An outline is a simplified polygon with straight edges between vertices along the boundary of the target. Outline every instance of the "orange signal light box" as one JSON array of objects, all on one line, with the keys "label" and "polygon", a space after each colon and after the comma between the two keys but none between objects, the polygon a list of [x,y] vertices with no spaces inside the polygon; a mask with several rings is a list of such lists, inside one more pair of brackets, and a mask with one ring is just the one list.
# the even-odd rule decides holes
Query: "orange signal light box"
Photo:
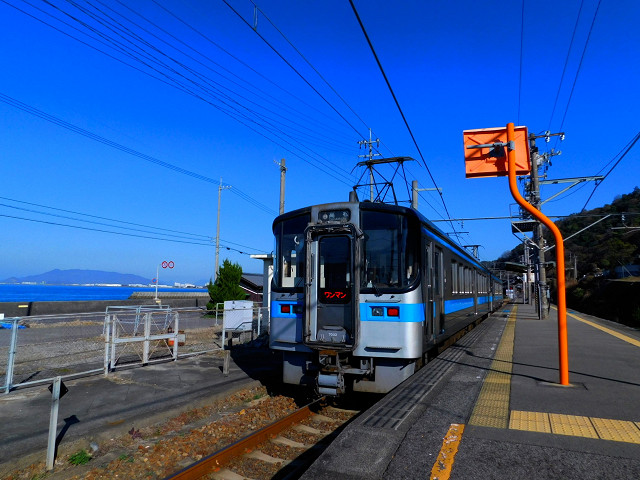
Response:
[{"label": "orange signal light box", "polygon": [[[495,145],[507,143],[507,131],[505,127],[468,130],[463,131],[465,162],[466,178],[508,176],[508,159],[506,146]],[[531,170],[531,164],[528,140],[528,131],[526,126],[519,126],[514,128],[515,132],[516,175],[528,175]]]}]

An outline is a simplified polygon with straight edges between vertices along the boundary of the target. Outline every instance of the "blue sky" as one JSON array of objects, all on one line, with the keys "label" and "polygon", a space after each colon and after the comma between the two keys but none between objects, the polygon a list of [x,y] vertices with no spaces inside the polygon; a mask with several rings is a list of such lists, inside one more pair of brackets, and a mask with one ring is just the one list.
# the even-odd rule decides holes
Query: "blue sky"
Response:
[{"label": "blue sky", "polygon": [[[273,50],[221,0],[50,1],[57,9],[37,0],[0,2],[0,38],[3,73],[0,77],[0,225],[2,244],[0,278],[36,274],[55,268],[99,269],[154,277],[158,263],[173,260],[173,271],[161,271],[160,280],[191,282],[210,278],[214,267],[218,179],[233,187],[222,192],[221,231],[221,256],[240,263],[246,272],[261,272],[261,263],[246,254],[272,251],[271,225],[279,203],[279,158],[287,158],[286,211],[317,203],[345,200],[362,171],[353,169],[363,151],[357,145],[372,129],[384,156],[419,156],[348,2],[259,0],[257,32],[272,44]],[[452,218],[507,216],[513,203],[506,179],[464,179],[462,130],[520,124],[535,132],[565,130],[564,143],[538,141],[542,151],[554,147],[562,150],[547,172],[550,179],[607,173],[609,163],[638,132],[640,55],[640,4],[634,0],[601,2],[590,33],[598,1],[584,0],[570,55],[569,48],[581,1],[525,1],[524,36],[521,29],[522,2],[486,1],[354,1],[355,5]],[[507,220],[455,222],[464,244],[481,244],[480,258],[490,261],[517,244]],[[635,146],[597,189],[587,208],[601,206],[639,185],[640,147]],[[547,215],[565,215],[580,211],[594,188],[592,183],[544,205]],[[423,192],[419,210],[432,220],[447,217],[439,197],[433,192]],[[435,186],[419,160],[408,166],[407,177],[426,189]],[[254,6],[249,0],[227,0],[250,25],[254,22]],[[285,40],[278,29],[333,87],[329,88]],[[563,185],[543,187],[543,199],[563,189]],[[116,41],[135,48],[134,52],[112,49]],[[400,200],[408,199],[403,183],[395,183]],[[56,117],[66,128],[41,118],[42,114]],[[274,52],[274,48],[299,72],[299,76]],[[108,31],[105,25],[112,21],[120,30]],[[161,74],[149,68],[159,61]]]}]

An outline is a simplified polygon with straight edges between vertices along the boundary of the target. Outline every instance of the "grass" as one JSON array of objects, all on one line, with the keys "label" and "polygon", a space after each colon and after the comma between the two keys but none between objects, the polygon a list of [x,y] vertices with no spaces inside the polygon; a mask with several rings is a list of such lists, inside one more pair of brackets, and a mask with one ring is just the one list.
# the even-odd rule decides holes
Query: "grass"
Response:
[{"label": "grass", "polygon": [[87,450],[82,449],[69,457],[69,463],[73,465],[83,465],[87,463],[91,460],[92,456],[85,451]]}]

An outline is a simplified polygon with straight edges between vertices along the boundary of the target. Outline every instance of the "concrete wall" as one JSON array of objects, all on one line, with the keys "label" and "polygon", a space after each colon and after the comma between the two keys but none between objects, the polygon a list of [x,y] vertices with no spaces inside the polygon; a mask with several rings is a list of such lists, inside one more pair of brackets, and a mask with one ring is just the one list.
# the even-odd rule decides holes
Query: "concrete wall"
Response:
[{"label": "concrete wall", "polygon": [[[88,301],[51,301],[29,302],[0,302],[0,313],[4,313],[5,318],[10,317],[16,317],[42,315],[57,315],[77,313],[98,312],[105,312],[107,306],[125,306],[148,305],[154,304],[153,299],[147,299],[141,298],[132,300]],[[169,305],[174,308],[185,307],[206,307],[208,299],[204,298],[164,298],[160,297],[163,305]]]}]

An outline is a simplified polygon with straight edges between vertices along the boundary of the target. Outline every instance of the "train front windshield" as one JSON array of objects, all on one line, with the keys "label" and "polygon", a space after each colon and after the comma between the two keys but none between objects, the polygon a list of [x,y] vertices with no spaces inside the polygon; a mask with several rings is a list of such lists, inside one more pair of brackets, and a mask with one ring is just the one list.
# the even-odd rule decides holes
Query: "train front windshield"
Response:
[{"label": "train front windshield", "polygon": [[275,225],[274,232],[276,239],[276,250],[277,260],[274,264],[274,280],[276,288],[292,288],[296,290],[301,291],[304,285],[305,267],[304,231],[310,220],[310,214],[297,216],[283,221]]},{"label": "train front windshield", "polygon": [[[364,235],[362,241],[361,258],[355,259],[360,269],[360,286],[362,293],[377,293],[381,291],[391,291],[406,290],[414,284],[419,274],[420,225],[418,220],[412,217],[399,214],[372,210],[360,210],[360,227]],[[280,290],[303,291],[305,275],[305,243],[304,232],[311,219],[308,213],[280,221],[273,227],[276,240],[276,259],[274,263],[274,287]]]},{"label": "train front windshield", "polygon": [[417,221],[410,217],[391,213],[363,210],[361,214],[361,228],[364,233],[363,260],[361,271],[361,289],[375,291],[379,289],[406,289],[412,285],[418,276],[419,262],[418,250],[419,246],[419,226]]}]

